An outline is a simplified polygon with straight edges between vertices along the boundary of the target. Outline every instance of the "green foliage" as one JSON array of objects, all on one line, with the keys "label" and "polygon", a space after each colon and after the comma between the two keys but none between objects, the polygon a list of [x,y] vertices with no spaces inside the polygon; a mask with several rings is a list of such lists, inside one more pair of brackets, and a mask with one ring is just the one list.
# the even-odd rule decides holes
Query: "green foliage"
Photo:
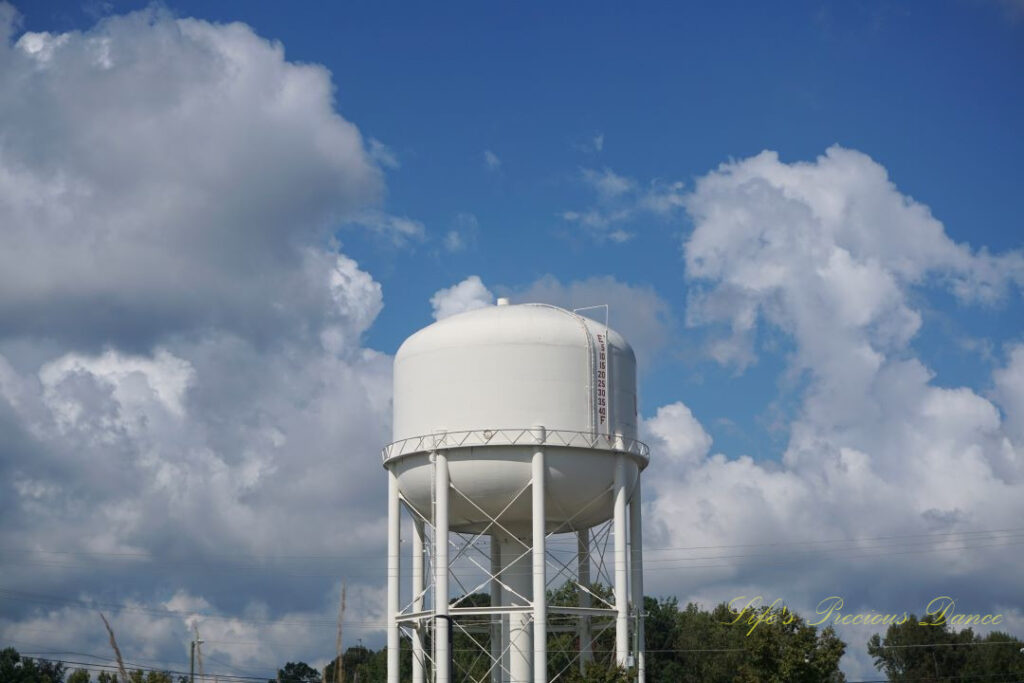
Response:
[{"label": "green foliage", "polygon": [[277,680],[269,683],[321,683],[321,673],[314,669],[304,662],[288,662],[283,668],[278,671]]},{"label": "green foliage", "polygon": [[587,664],[583,673],[579,671],[578,667],[574,667],[568,671],[566,675],[558,680],[564,680],[568,683],[632,683],[633,679],[632,675],[625,669],[602,662],[594,661]]},{"label": "green foliage", "polygon": [[91,677],[89,671],[82,669],[77,669],[67,676],[66,683],[91,683]]},{"label": "green foliage", "polygon": [[[646,617],[645,624],[649,680],[685,683],[729,681],[776,683],[803,683],[845,680],[839,669],[839,661],[846,646],[829,627],[819,632],[793,612],[760,608],[737,616],[724,602],[708,612],[693,604],[680,611],[674,598],[660,601],[645,598]],[[750,630],[750,617],[758,621],[755,629]]]},{"label": "green foliage", "polygon": [[[140,668],[128,674],[130,683],[174,683],[173,677],[169,672],[155,671],[144,672]],[[118,680],[115,674],[114,681]]]},{"label": "green foliage", "polygon": [[[327,665],[324,672],[323,683],[334,683],[339,680],[349,683],[385,683],[387,676],[387,649],[373,650],[360,645],[346,649],[341,658],[341,678],[336,678],[337,657]],[[400,681],[410,681],[412,677],[412,654],[411,641],[404,636],[400,641]]]},{"label": "green foliage", "polygon": [[37,660],[27,657],[22,657],[12,646],[0,651],[0,680],[4,683],[64,683],[64,668],[62,663],[49,661],[41,659]]},{"label": "green foliage", "polygon": [[874,659],[875,666],[893,681],[934,681],[944,679],[978,680],[1015,679],[1024,678],[1024,658],[1020,651],[1024,642],[1003,632],[993,632],[984,637],[978,636],[969,628],[957,632],[950,630],[947,624],[935,625],[924,623],[911,615],[903,624],[890,624],[883,639],[877,633],[868,640],[868,652]]},{"label": "green foliage", "polygon": [[[490,643],[490,616],[461,616],[453,626],[452,640],[453,658],[452,676],[454,681],[462,681],[489,680],[488,672],[490,667],[489,653]],[[490,595],[485,593],[473,593],[457,601],[459,607],[479,607],[490,606]]]},{"label": "green foliage", "polygon": [[[575,632],[549,633],[548,640],[548,679],[560,676],[557,680],[588,681],[592,678],[580,678],[579,642]],[[618,668],[614,664],[614,628],[604,628],[612,622],[595,619],[592,623],[592,649],[594,661],[588,664],[585,676],[597,676],[596,681],[605,681],[601,676],[617,675]],[[567,582],[562,587],[548,593],[549,604],[555,606],[579,606],[579,590],[575,583]],[[613,603],[611,587],[596,583],[589,586],[592,596],[591,601],[594,606],[601,606],[601,599]],[[554,626],[574,626],[577,622],[576,617],[549,614],[549,625]],[[614,677],[606,680],[617,681]]]}]

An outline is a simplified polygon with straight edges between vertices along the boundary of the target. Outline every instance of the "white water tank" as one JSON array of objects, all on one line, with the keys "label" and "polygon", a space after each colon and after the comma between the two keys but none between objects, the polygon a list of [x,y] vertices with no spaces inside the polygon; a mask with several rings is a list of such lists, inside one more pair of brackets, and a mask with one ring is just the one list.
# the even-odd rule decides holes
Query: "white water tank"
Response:
[{"label": "white water tank", "polygon": [[599,322],[558,307],[541,304],[508,305],[500,300],[499,305],[470,311],[437,322],[410,336],[397,352],[394,367],[394,441],[384,450],[385,463],[397,473],[399,489],[407,503],[429,518],[434,480],[430,452],[445,450],[453,489],[474,502],[453,494],[450,505],[451,531],[479,531],[500,514],[503,526],[512,531],[526,533],[532,520],[530,499],[531,461],[537,443],[544,443],[548,471],[545,498],[547,531],[568,531],[587,528],[612,517],[615,453],[631,455],[626,474],[629,490],[647,461],[647,448],[637,440],[636,360],[632,348],[621,335]]}]

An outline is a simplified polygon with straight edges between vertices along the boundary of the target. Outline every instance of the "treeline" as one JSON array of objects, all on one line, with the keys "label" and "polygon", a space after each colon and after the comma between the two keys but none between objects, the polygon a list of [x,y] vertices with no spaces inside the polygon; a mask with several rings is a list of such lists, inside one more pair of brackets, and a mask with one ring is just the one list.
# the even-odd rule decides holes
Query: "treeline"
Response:
[{"label": "treeline", "polygon": [[929,622],[935,618],[928,616],[926,624],[912,615],[903,624],[890,626],[884,637],[874,634],[868,642],[868,652],[874,659],[875,667],[893,681],[1024,681],[1024,642],[1004,632],[993,631],[984,636],[977,635],[970,627],[959,631],[951,631],[947,625],[935,626]]},{"label": "treeline", "polygon": [[[646,621],[647,679],[653,683],[721,683],[732,682],[813,683],[845,681],[838,664],[847,647],[831,627],[818,628],[785,608],[774,610],[764,607],[738,614],[723,603],[708,611],[691,603],[681,610],[675,599],[660,600],[645,598]],[[977,681],[1024,680],[1024,641],[999,631],[980,636],[969,628],[955,632],[946,625],[924,624],[911,614],[903,623],[890,625],[884,635],[875,633],[866,644],[878,670],[892,681]],[[303,662],[287,662],[268,683],[385,683],[387,652],[355,645],[320,671]],[[613,665],[614,635],[609,628],[594,638],[594,662],[582,673],[574,659],[578,644],[573,633],[553,633],[549,639],[549,677],[570,683],[627,683],[633,677]],[[115,672],[101,671],[95,678],[85,669],[67,670],[63,662],[22,657],[11,647],[0,652],[0,683],[123,683]],[[453,635],[453,680],[487,680],[488,658],[479,656],[479,648],[460,632]],[[135,670],[128,672],[129,683],[188,683],[188,677],[176,672]],[[411,645],[403,638],[401,655],[401,681],[411,681]],[[570,587],[553,594],[554,603],[573,604],[574,596]],[[487,595],[472,595],[463,604],[487,601]],[[231,675],[220,677],[224,683],[241,677]],[[488,617],[478,617],[481,627]]]},{"label": "treeline", "polygon": [[[0,683],[92,683],[92,676],[89,670],[83,668],[67,669],[64,661],[53,661],[22,656],[16,649],[9,647],[0,651]],[[188,677],[180,675],[176,678],[166,671],[151,671],[133,670],[128,675],[130,683],[188,683]],[[121,683],[121,679],[114,673],[106,671],[99,671],[95,679],[96,683]]]}]

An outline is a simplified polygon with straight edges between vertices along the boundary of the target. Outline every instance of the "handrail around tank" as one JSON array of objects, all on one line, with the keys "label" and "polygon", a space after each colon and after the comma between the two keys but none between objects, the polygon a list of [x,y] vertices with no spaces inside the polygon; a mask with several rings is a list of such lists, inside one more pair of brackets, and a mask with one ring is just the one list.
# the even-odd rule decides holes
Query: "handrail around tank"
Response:
[{"label": "handrail around tank", "polygon": [[538,439],[538,430],[534,427],[522,428],[484,429],[442,432],[411,437],[393,442],[382,449],[382,459],[385,463],[391,459],[411,454],[445,449],[491,446],[539,445],[604,450],[629,454],[649,461],[650,448],[641,441],[613,434],[595,434],[588,432],[570,430],[546,429],[541,432],[542,438]]}]

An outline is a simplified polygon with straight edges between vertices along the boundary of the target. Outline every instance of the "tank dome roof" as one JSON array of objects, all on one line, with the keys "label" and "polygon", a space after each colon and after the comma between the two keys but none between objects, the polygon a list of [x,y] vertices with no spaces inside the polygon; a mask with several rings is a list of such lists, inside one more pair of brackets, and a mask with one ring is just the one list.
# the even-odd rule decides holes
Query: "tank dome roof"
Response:
[{"label": "tank dome roof", "polygon": [[582,334],[588,330],[593,334],[606,334],[608,342],[624,353],[633,356],[633,349],[622,335],[599,322],[553,305],[534,303],[526,304],[487,306],[451,316],[434,323],[410,336],[400,347],[396,355],[396,360],[453,346],[470,346],[496,344],[534,344],[564,346],[580,346]]}]

